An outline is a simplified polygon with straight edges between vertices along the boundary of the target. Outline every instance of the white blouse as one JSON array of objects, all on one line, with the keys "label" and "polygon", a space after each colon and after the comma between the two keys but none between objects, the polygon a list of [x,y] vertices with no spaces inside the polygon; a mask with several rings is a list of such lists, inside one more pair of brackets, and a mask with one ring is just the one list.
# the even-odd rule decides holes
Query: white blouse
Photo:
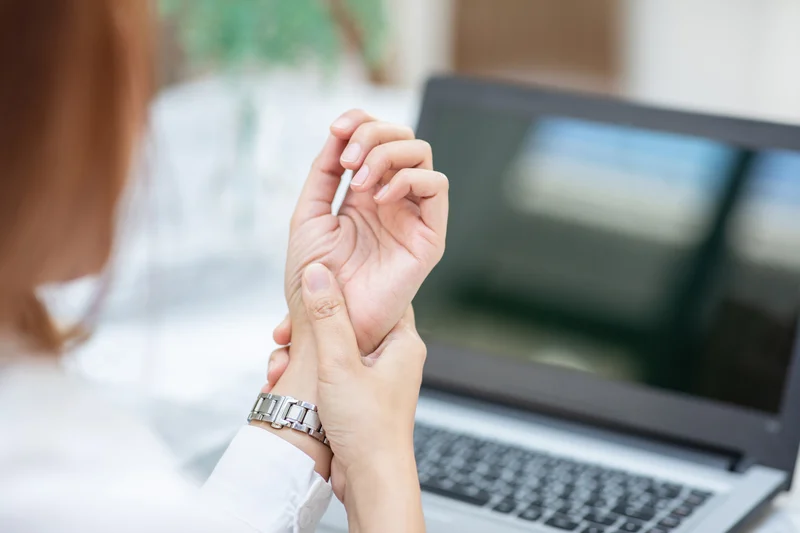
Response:
[{"label": "white blouse", "polygon": [[243,426],[204,485],[198,488],[180,475],[165,447],[151,431],[135,418],[120,412],[78,379],[66,376],[54,363],[31,363],[0,366],[0,531],[34,533],[65,532],[106,533],[189,531],[194,533],[219,532],[307,533],[315,530],[331,499],[331,486],[316,473],[311,458],[276,435],[255,427]]}]

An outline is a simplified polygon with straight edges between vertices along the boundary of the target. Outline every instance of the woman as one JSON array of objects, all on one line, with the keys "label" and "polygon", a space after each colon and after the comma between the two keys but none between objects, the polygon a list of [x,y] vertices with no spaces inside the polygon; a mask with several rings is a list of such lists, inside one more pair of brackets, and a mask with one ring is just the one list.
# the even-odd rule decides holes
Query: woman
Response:
[{"label": "woman", "polygon": [[[344,114],[332,125],[330,137],[312,167],[292,219],[285,285],[290,317],[275,332],[276,341],[292,345],[275,353],[270,374],[274,394],[307,402],[304,425],[311,434],[259,420],[259,412],[252,413],[253,422],[242,428],[201,490],[181,480],[159,442],[144,426],[57,368],[67,338],[53,327],[35,294],[39,285],[62,282],[102,271],[111,251],[115,214],[138,137],[144,125],[150,86],[149,24],[152,16],[143,0],[0,0],[0,263],[0,531],[74,531],[217,531],[306,532],[314,529],[333,491],[345,503],[351,531],[423,531],[424,527],[413,450],[413,420],[426,350],[415,331],[410,301],[443,252],[447,213],[447,179],[432,170],[431,149],[407,128],[380,122],[357,110]],[[344,169],[356,170],[350,193],[338,217],[331,216],[331,201]],[[297,411],[286,410],[278,419],[290,419]],[[203,413],[195,413],[196,423],[203,424]],[[270,397],[258,402],[266,410]]]}]

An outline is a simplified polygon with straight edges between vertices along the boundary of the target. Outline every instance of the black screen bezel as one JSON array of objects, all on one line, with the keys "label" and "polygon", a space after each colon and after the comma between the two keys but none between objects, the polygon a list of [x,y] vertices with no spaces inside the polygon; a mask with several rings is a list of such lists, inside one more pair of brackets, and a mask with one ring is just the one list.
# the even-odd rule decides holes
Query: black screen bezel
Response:
[{"label": "black screen bezel", "polygon": [[[774,414],[634,383],[611,381],[583,373],[537,363],[523,362],[434,342],[428,342],[428,359],[424,375],[424,386],[452,391],[534,409],[725,452],[742,459],[741,465],[757,463],[793,473],[800,437],[800,367],[797,363],[800,346],[795,340],[780,411]],[[800,127],[663,109],[611,99],[449,76],[432,78],[427,85],[417,130],[420,138],[430,140],[439,106],[461,105],[471,108],[509,112],[535,119],[539,116],[560,116],[696,136],[757,149],[786,149],[800,152]],[[451,187],[457,187],[457,176],[451,176]]]}]

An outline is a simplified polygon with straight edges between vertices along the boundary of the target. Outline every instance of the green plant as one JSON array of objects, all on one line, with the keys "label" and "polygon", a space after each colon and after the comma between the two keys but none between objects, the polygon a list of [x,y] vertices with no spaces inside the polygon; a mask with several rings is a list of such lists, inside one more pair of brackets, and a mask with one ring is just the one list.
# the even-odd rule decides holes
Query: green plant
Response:
[{"label": "green plant", "polygon": [[355,48],[373,77],[381,77],[380,70],[382,62],[385,24],[382,0],[160,0],[161,13],[176,20],[179,40],[192,64],[203,65],[213,64],[236,69],[250,66],[295,64],[306,61],[316,61],[325,66],[333,65],[345,45]]}]

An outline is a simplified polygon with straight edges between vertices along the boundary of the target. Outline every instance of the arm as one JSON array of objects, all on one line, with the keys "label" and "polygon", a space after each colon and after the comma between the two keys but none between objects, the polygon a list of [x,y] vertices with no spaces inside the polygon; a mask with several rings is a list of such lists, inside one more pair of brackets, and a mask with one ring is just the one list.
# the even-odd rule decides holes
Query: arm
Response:
[{"label": "arm", "polygon": [[[294,339],[294,343],[289,348],[292,363],[286,369],[271,391],[280,395],[288,395],[318,405],[317,384],[317,365],[313,342],[313,338],[299,330]],[[329,447],[310,437],[295,431],[285,429],[277,430],[271,427],[269,423],[253,421],[251,425],[261,428],[276,435],[297,447],[314,461],[316,472],[325,480],[329,480],[332,455]]]},{"label": "arm", "polygon": [[[351,531],[355,533],[378,531],[389,533],[395,531],[404,533],[424,531],[424,523],[420,503],[420,489],[412,443],[407,442],[381,457],[369,457],[365,462],[349,467],[347,477],[348,493],[344,502]],[[282,395],[287,394],[316,403],[318,399],[316,388],[317,363],[313,343],[313,334],[295,333],[295,343],[291,348],[291,363],[272,391]],[[314,459],[317,472],[326,479],[330,476],[331,460],[331,449],[312,439],[293,431],[272,429],[267,423],[255,422],[254,424],[290,442]]]},{"label": "arm", "polygon": [[305,269],[302,282],[302,295],[316,350],[317,390],[320,414],[334,454],[331,466],[333,490],[346,507],[351,532],[363,533],[384,532],[420,533],[425,531],[420,492],[413,447],[414,417],[419,394],[426,348],[416,332],[411,307],[373,354],[361,358],[356,335],[349,317],[342,292],[329,270],[319,263]]},{"label": "arm", "polygon": [[[255,421],[241,430],[220,461],[204,489],[213,499],[261,532],[302,533],[314,531],[328,505],[332,491],[329,483],[331,460],[330,448],[302,433],[288,429],[276,430],[267,423]],[[278,384],[273,388],[268,385],[261,391],[293,396],[317,404],[316,383],[316,361],[312,345],[303,342],[305,336],[298,334],[292,347],[278,350],[272,354],[268,380]],[[293,363],[287,369],[290,350]]]},{"label": "arm", "polygon": [[367,463],[350,469],[347,482],[348,492],[344,503],[350,524],[350,531],[354,533],[366,533],[375,532],[392,533],[425,532],[425,527],[421,504],[420,486],[412,446],[411,450],[405,449],[381,458],[376,458],[376,464]]},{"label": "arm", "polygon": [[[412,441],[404,443],[381,457],[368,456],[364,462],[349,467],[347,475],[347,497],[344,501],[351,531],[355,533],[381,532],[390,533],[394,531],[405,533],[425,531],[420,501],[420,489]],[[275,394],[288,395],[318,403],[316,374],[317,368],[313,334],[302,334],[298,332],[294,336],[295,342],[290,349],[292,363],[272,390]],[[315,460],[317,472],[327,480],[330,476],[332,454],[330,448],[296,431],[272,429],[267,423],[256,422],[250,423],[271,432],[294,445]]]},{"label": "arm", "polygon": [[[325,478],[330,474],[334,489],[351,513],[350,523],[354,531],[384,530],[380,524],[398,524],[404,532],[424,529],[413,451],[413,422],[425,349],[413,326],[408,306],[422,282],[443,254],[447,220],[447,178],[433,170],[431,148],[426,142],[415,139],[412,129],[381,122],[356,109],[343,115],[332,124],[329,138],[313,165],[291,220],[285,287],[292,328],[291,363],[273,390],[276,394],[289,395],[317,404],[333,452],[306,436],[259,425],[269,435],[288,442],[313,460],[315,471]],[[332,202],[345,169],[356,171],[338,216],[332,215]],[[332,357],[355,358],[347,374],[337,373]],[[304,292],[327,293],[327,297],[306,299]],[[416,360],[418,372],[408,372],[408,357]],[[350,478],[355,485],[347,498],[345,487]],[[331,330],[319,329],[321,324],[339,324]],[[370,354],[364,365],[360,353]]]}]

